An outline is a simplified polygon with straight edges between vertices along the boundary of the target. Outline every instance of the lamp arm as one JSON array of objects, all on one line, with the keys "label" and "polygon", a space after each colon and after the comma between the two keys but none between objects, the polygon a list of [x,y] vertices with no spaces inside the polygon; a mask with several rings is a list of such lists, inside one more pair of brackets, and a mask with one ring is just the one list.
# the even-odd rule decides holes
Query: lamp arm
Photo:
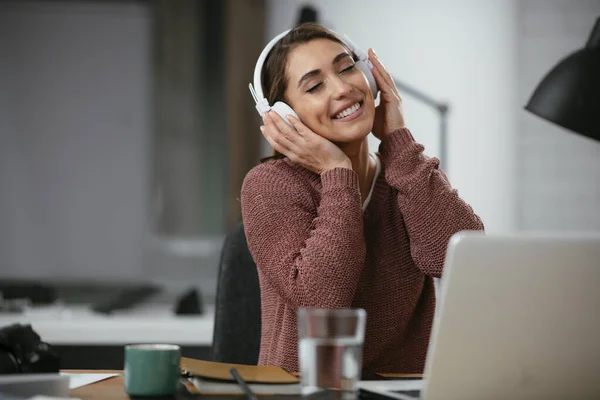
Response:
[{"label": "lamp arm", "polygon": [[406,94],[436,110],[440,116],[440,129],[439,133],[440,153],[440,158],[441,168],[447,172],[448,164],[448,154],[447,141],[448,137],[447,130],[447,126],[449,107],[448,103],[438,101],[424,93],[413,87],[398,80],[397,78],[393,77],[396,86],[402,94]]}]

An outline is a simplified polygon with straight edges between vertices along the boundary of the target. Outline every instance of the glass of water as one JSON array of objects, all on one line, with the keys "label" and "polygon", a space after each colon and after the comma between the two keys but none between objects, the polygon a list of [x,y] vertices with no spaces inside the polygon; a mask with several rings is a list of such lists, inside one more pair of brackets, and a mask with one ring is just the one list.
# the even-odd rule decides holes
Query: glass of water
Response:
[{"label": "glass of water", "polygon": [[299,362],[303,396],[325,389],[334,389],[343,392],[345,398],[355,398],[357,390],[356,383],[361,379],[362,353],[366,321],[366,313],[364,309],[312,309],[300,308],[298,312],[299,340]]}]

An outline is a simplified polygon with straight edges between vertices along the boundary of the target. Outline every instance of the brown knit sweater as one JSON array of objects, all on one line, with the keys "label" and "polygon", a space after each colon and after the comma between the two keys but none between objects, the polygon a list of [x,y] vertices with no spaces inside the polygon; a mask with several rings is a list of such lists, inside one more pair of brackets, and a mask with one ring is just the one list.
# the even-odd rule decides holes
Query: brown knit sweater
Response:
[{"label": "brown knit sweater", "polygon": [[448,241],[454,233],[464,230],[483,230],[482,221],[451,187],[444,173],[438,169],[439,160],[423,155],[423,146],[415,142],[408,128],[391,133],[379,146],[382,170],[375,184],[370,202],[363,215],[358,175],[351,169],[337,168],[318,175],[285,159],[260,164],[248,173],[243,184],[241,201],[243,217],[249,247],[258,268],[262,307],[262,326],[259,365],[278,365],[290,371],[298,371],[298,352],[297,311],[299,307],[322,308],[364,308],[368,314],[363,356],[363,374],[375,372],[396,372],[417,373],[423,371],[435,307],[434,277],[441,276]]}]

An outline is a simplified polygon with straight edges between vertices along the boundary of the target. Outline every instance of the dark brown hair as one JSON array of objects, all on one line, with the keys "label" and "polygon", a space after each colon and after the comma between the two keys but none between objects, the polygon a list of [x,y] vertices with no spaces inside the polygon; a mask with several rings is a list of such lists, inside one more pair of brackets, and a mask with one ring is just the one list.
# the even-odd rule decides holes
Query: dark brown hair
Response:
[{"label": "dark brown hair", "polygon": [[[278,101],[286,102],[284,97],[287,86],[287,81],[286,70],[288,57],[291,51],[297,46],[311,41],[317,39],[327,39],[340,44],[347,49],[355,60],[356,56],[351,50],[334,32],[318,24],[312,23],[304,23],[292,29],[274,45],[266,59],[261,74],[261,79],[263,87],[263,93],[271,105]],[[273,149],[273,155],[269,157],[262,159],[261,162],[286,157]]]}]

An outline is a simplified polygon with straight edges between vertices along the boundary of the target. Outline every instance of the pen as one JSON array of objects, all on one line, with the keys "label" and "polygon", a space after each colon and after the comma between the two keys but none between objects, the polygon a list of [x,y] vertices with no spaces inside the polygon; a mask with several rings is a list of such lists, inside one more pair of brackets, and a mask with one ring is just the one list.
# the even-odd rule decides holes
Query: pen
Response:
[{"label": "pen", "polygon": [[255,394],[254,393],[240,375],[236,368],[232,368],[231,367],[230,372],[231,375],[241,388],[242,388],[246,395],[249,400],[258,400]]}]

